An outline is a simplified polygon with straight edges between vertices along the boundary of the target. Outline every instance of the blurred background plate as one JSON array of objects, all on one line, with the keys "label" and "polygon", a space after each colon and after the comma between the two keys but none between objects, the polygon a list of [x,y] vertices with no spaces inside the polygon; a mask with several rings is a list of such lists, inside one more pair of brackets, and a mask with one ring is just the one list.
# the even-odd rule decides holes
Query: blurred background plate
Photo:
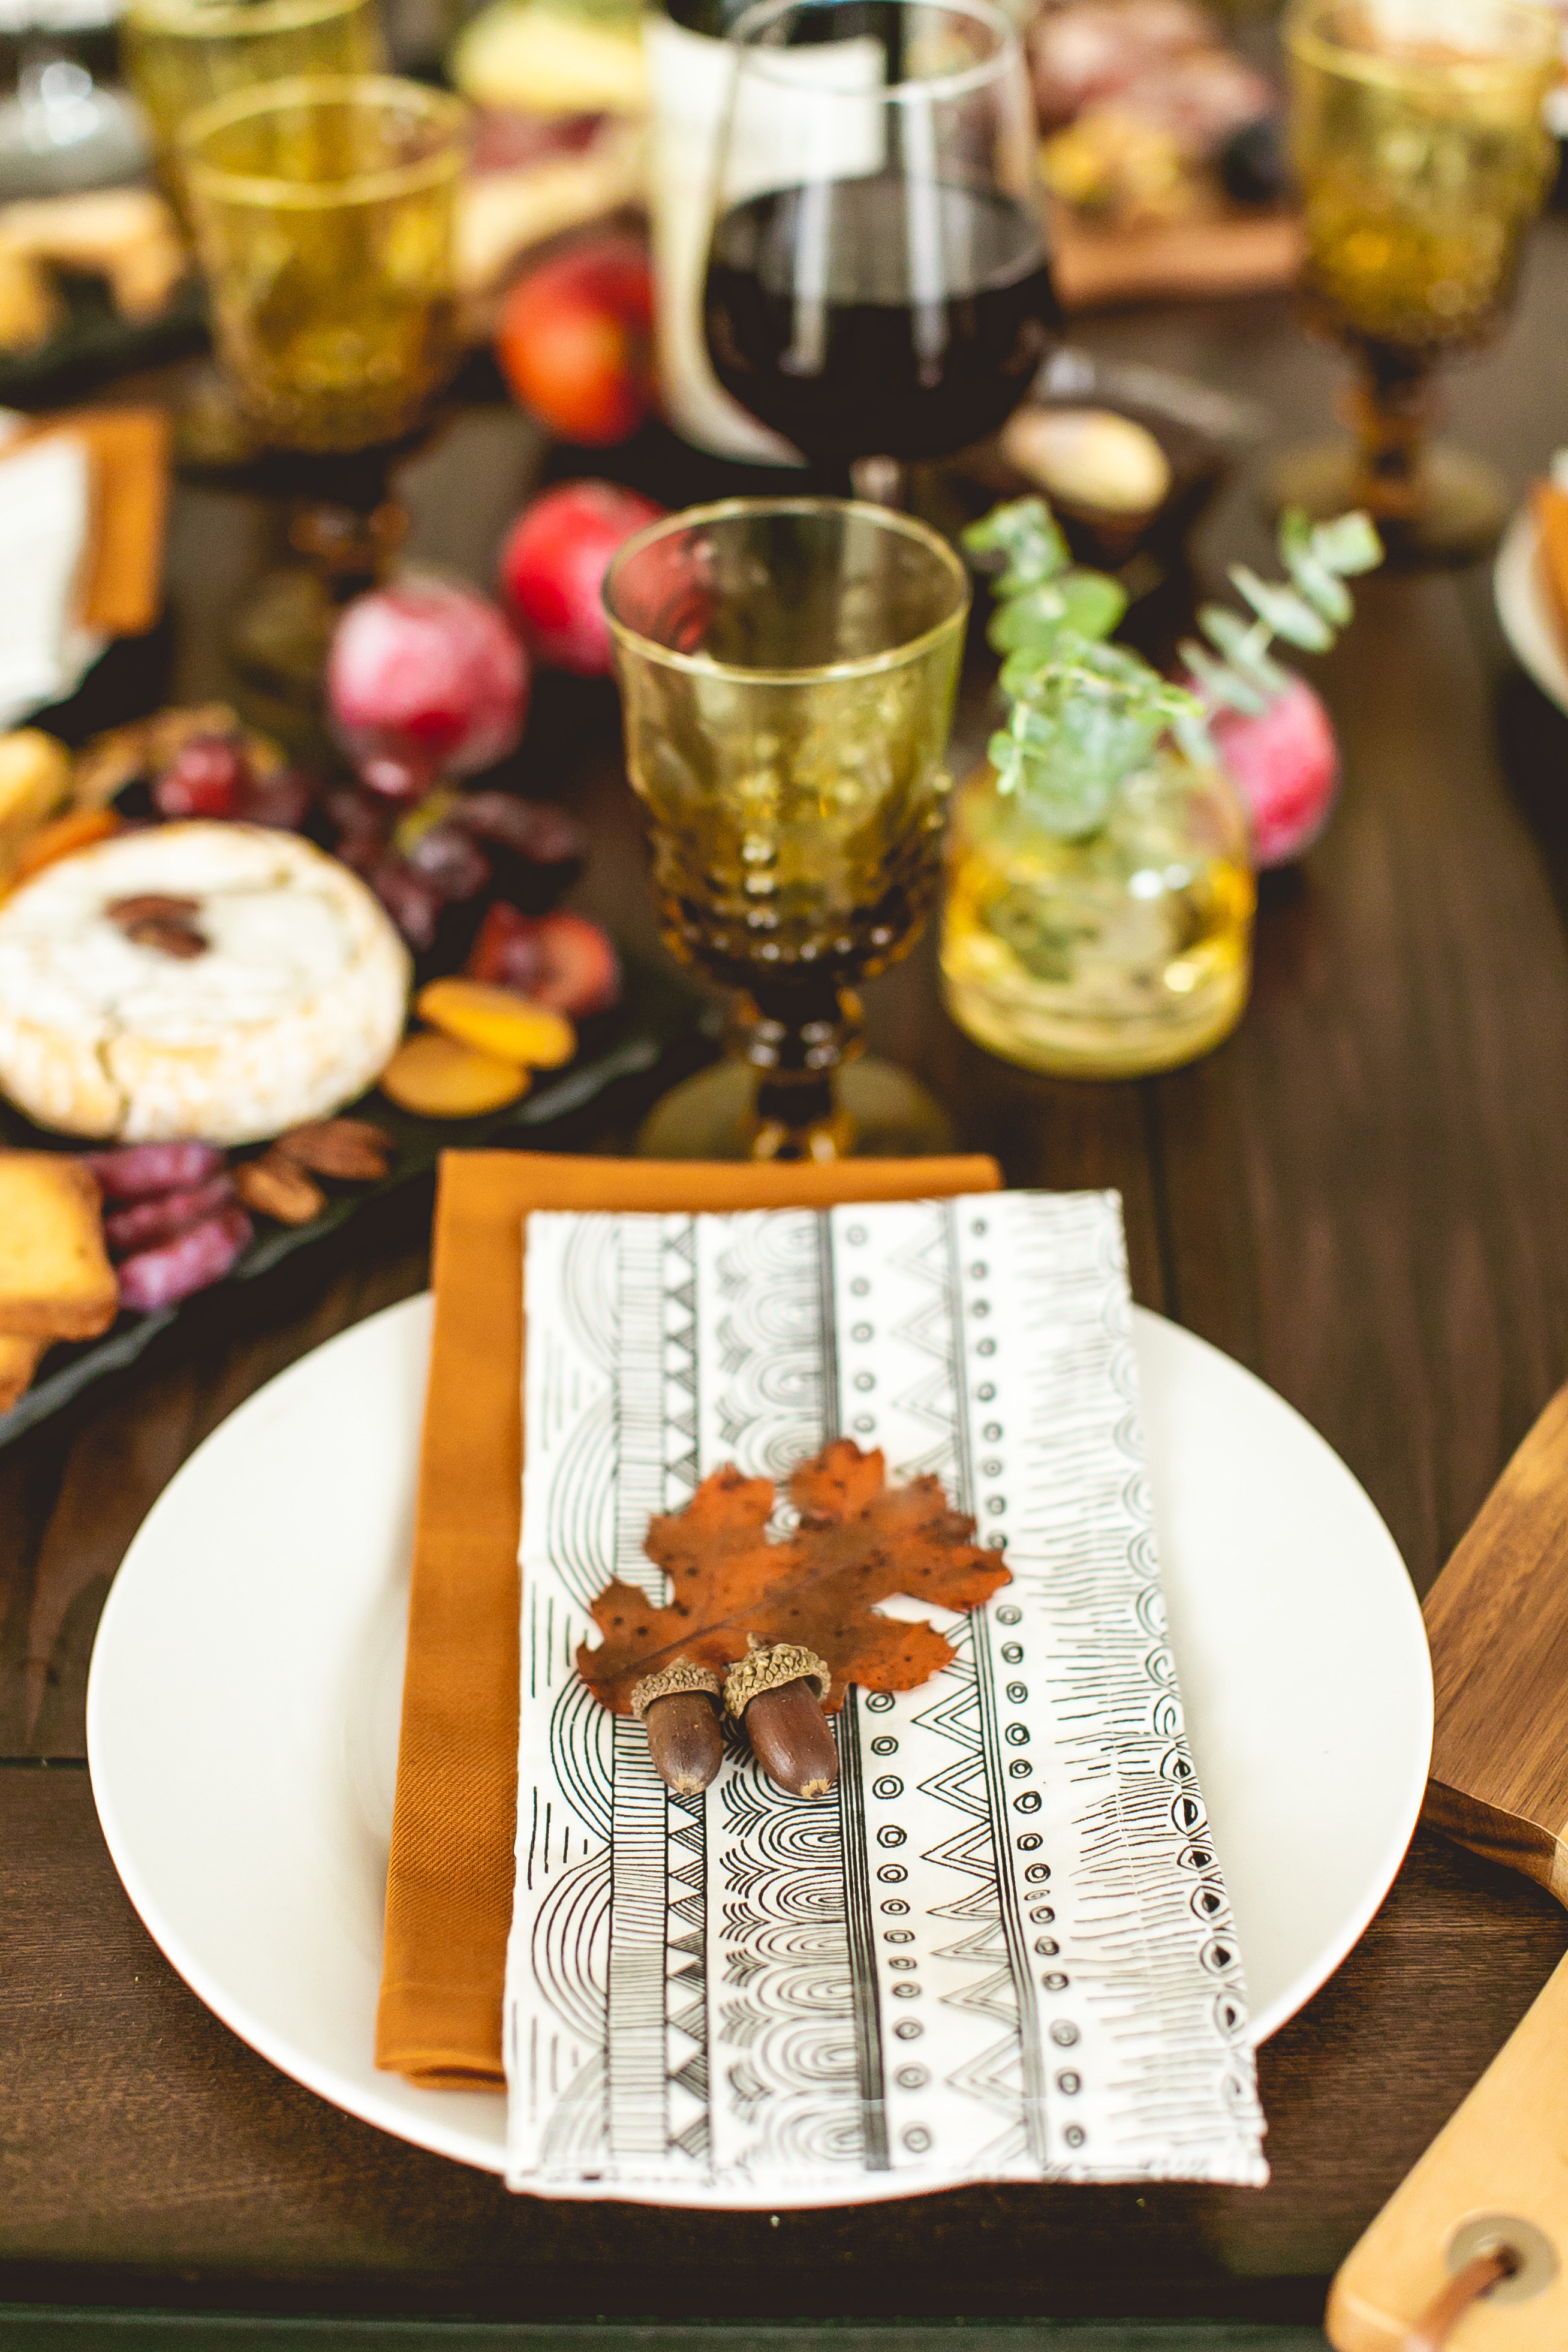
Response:
[{"label": "blurred background plate", "polygon": [[1495,558],[1493,579],[1495,602],[1500,624],[1513,654],[1543,693],[1568,713],[1568,662],[1558,635],[1542,570],[1537,526],[1528,506],[1515,515]]}]

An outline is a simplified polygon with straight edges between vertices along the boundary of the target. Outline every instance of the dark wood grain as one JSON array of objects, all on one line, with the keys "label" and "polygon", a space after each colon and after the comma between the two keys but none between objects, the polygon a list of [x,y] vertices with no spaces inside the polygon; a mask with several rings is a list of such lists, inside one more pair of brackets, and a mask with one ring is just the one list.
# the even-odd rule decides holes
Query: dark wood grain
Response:
[{"label": "dark wood grain", "polygon": [[429,2310],[546,2318],[599,2314],[751,2316],[1203,2313],[1309,2319],[1319,2306],[1322,2277],[1370,2218],[1523,2011],[1568,1938],[1561,1912],[1544,1895],[1425,1834],[1385,1910],[1332,1984],[1261,2054],[1274,2180],[1263,2193],[1169,2186],[1107,2190],[985,2189],[888,2206],[810,2213],[717,2215],[509,2198],[497,2180],[385,2137],[287,2080],[218,2023],[163,1961],[130,1907],[103,1848],[80,1768],[0,1770],[0,1850],[9,1857],[0,1923],[0,2290],[11,2298],[156,2301],[246,2308]]},{"label": "dark wood grain", "polygon": [[[331,1274],[304,1258],[232,1324],[215,1322],[0,1456],[0,1753],[20,1760],[0,1769],[0,2299],[323,2311],[753,2316],[1219,2313],[1312,2320],[1328,2274],[1510,2032],[1561,1954],[1568,1927],[1545,1894],[1423,1833],[1384,1912],[1334,1979],[1261,2054],[1274,2179],[1267,2191],[988,2189],[845,2214],[704,2216],[508,2200],[496,2182],[375,2134],[292,2084],[225,2032],[155,1954],[112,1874],[80,1766],[86,1666],[99,1607],[133,1529],[181,1460],[235,1402],[319,1339],[421,1284],[423,1236],[414,1229],[378,1238]],[[1138,1086],[1071,1086],[1003,1068],[960,1038],[937,1008],[930,943],[871,992],[873,1042],[920,1069],[948,1103],[966,1148],[996,1150],[1013,1182],[1117,1185],[1125,1199],[1134,1290],[1255,1368],[1321,1427],[1370,1490],[1425,1590],[1568,1362],[1568,726],[1511,668],[1481,574],[1369,587],[1357,629],[1320,673],[1346,750],[1343,807],[1299,874],[1264,889],[1253,1006],[1235,1040],[1195,1068]],[[71,718],[78,731],[132,705],[222,691],[225,617],[277,541],[278,516],[242,488],[183,485],[174,504],[168,624],[106,661]],[[1343,368],[1302,339],[1283,300],[1112,315],[1082,333],[1103,354],[1184,369],[1266,404],[1272,445],[1324,424]],[[594,838],[581,899],[637,948],[653,948],[642,832],[621,774],[614,698],[603,685],[540,680],[527,749],[529,785],[578,806]],[[1521,310],[1500,348],[1452,380],[1454,425],[1523,487],[1558,438],[1568,220],[1545,223]],[[543,471],[571,468],[514,412],[481,399],[411,469],[415,547],[485,580],[509,512]],[[1200,529],[1199,565],[1268,555],[1257,488],[1263,449]],[[681,499],[707,486],[701,467],[654,439],[606,460]],[[573,1147],[623,1145],[647,1087],[604,1107]],[[965,701],[959,758],[984,740],[983,677]]]}]

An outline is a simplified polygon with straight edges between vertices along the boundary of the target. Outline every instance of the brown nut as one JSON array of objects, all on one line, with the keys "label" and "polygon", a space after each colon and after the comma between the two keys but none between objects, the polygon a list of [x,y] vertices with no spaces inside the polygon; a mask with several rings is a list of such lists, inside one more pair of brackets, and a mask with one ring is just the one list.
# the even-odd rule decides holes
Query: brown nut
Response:
[{"label": "brown nut", "polygon": [[134,943],[157,951],[172,960],[183,961],[194,960],[208,951],[208,941],[201,931],[186,921],[159,917],[145,917],[122,925],[126,937]]},{"label": "brown nut", "polygon": [[725,1706],[730,1716],[743,1721],[758,1763],[778,1786],[799,1797],[824,1795],[838,1778],[837,1747],[821,1705],[831,1688],[831,1673],[822,1657],[798,1643],[762,1643],[751,1635],[747,1654],[728,1667],[725,1685]]},{"label": "brown nut", "polygon": [[157,893],[143,893],[118,898],[105,909],[110,920],[123,929],[149,920],[166,920],[190,928],[190,919],[200,911],[200,901],[190,898]]},{"label": "brown nut", "polygon": [[275,1146],[257,1159],[240,1163],[234,1171],[234,1186],[246,1206],[287,1225],[303,1225],[320,1214],[327,1205],[326,1195],[308,1173]]},{"label": "brown nut", "polygon": [[663,1780],[678,1794],[695,1795],[713,1782],[723,1760],[724,1744],[717,1708],[711,1698],[698,1692],[680,1692],[654,1699],[643,1716],[651,1758]]},{"label": "brown nut", "polygon": [[770,1780],[788,1793],[803,1799],[827,1795],[838,1777],[838,1756],[834,1737],[814,1690],[807,1681],[800,1679],[760,1691],[746,1706],[743,1721],[756,1758]]},{"label": "brown nut", "polygon": [[712,1782],[723,1760],[724,1746],[718,1708],[720,1676],[684,1657],[637,1682],[630,1695],[631,1712],[644,1724],[652,1759],[662,1779],[678,1794],[697,1795]]},{"label": "brown nut", "polygon": [[371,1122],[348,1118],[304,1123],[279,1135],[273,1149],[311,1173],[345,1181],[377,1181],[385,1177],[395,1143],[388,1132]]}]

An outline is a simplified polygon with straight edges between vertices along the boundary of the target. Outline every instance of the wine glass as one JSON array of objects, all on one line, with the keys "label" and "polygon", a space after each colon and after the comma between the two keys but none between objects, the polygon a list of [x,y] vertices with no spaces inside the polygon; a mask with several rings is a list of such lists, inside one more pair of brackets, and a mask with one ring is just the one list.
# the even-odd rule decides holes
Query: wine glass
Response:
[{"label": "wine glass", "polygon": [[429,402],[456,365],[454,230],[456,185],[467,148],[467,109],[454,96],[387,76],[302,76],[238,91],[197,113],[183,128],[179,152],[211,298],[218,354],[259,446],[283,459],[277,477],[299,505],[289,536],[314,569],[276,573],[235,626],[232,650],[245,673],[286,706],[319,709],[321,665],[338,604],[377,575],[402,536],[400,512],[386,495],[389,466],[419,433]]},{"label": "wine glass", "polygon": [[151,121],[160,178],[177,206],[185,209],[176,156],[181,134],[189,117],[221,97],[292,76],[374,71],[384,63],[376,0],[130,0],[121,25],[121,47],[127,75]]},{"label": "wine glass", "polygon": [[1391,560],[1419,564],[1467,561],[1494,540],[1508,508],[1502,480],[1469,454],[1428,443],[1432,373],[1447,356],[1487,341],[1512,297],[1525,235],[1549,184],[1552,152],[1542,104],[1558,69],[1560,18],[1532,0],[1297,0],[1286,26],[1293,89],[1292,141],[1304,203],[1308,253],[1304,283],[1309,317],[1355,353],[1361,376],[1350,404],[1356,440],[1290,452],[1272,477],[1276,500],[1322,519],[1359,505],[1375,516]]},{"label": "wine glass", "polygon": [[948,1148],[947,1122],[923,1087],[889,1065],[862,1061],[861,1009],[852,984],[895,962],[917,938],[936,894],[947,778],[945,762],[969,601],[967,571],[946,541],[915,520],[884,508],[822,499],[737,499],[664,518],[628,541],[612,564],[603,591],[621,680],[629,774],[651,814],[656,896],[667,945],[739,993],[727,1066],[701,1073],[668,1094],[646,1123],[638,1147],[656,1157],[832,1160],[858,1149],[887,1157]]},{"label": "wine glass", "polygon": [[733,27],[734,84],[721,155],[705,296],[706,341],[717,380],[746,409],[814,460],[840,467],[872,459],[890,487],[897,464],[948,455],[994,432],[1024,399],[1060,320],[1048,260],[1036,163],[1037,138],[1029,80],[1011,23],[989,0],[758,0]]}]

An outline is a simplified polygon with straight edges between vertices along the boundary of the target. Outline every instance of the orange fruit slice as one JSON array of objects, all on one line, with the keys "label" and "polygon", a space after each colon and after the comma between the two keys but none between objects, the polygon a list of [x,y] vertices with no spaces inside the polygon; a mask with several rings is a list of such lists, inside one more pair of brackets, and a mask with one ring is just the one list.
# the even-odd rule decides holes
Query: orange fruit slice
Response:
[{"label": "orange fruit slice", "polygon": [[94,811],[73,812],[47,824],[30,837],[16,857],[13,878],[17,885],[56,862],[110,837],[122,829],[122,820],[110,808]]},{"label": "orange fruit slice", "polygon": [[420,992],[415,1009],[432,1026],[481,1052],[532,1068],[555,1068],[570,1061],[577,1047],[573,1024],[559,1013],[537,1004],[507,989],[455,976],[432,981]]},{"label": "orange fruit slice", "polygon": [[447,1035],[433,1031],[416,1033],[406,1039],[382,1074],[379,1086],[392,1102],[418,1116],[434,1118],[463,1118],[495,1111],[523,1097],[531,1083],[528,1073],[516,1062],[486,1054]]}]

